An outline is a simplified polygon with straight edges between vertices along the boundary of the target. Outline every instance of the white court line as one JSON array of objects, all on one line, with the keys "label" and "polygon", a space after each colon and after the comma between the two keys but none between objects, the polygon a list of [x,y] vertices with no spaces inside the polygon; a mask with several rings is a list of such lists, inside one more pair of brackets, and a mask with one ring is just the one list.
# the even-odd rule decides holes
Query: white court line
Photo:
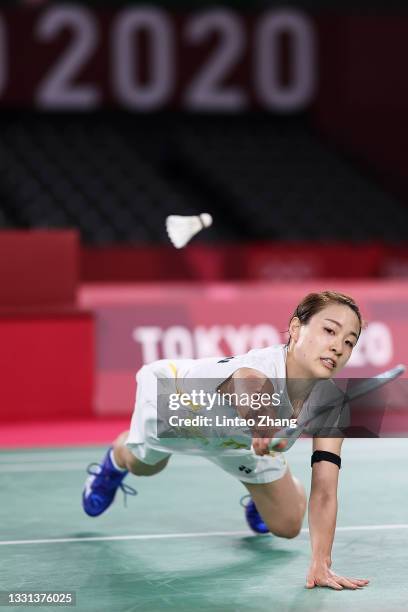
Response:
[{"label": "white court line", "polygon": [[50,464],[52,463],[23,464],[7,464],[9,465],[0,464],[0,474],[5,473],[14,473],[37,472],[64,471],[81,470],[85,472],[87,466],[90,462],[85,460],[80,462],[78,461],[74,462],[58,463]]},{"label": "white court line", "polygon": [[[97,461],[92,461],[88,458],[87,460],[58,463],[49,463],[21,464],[0,464],[0,474],[15,473],[36,472],[40,473],[47,472],[81,471],[85,473],[87,466],[91,463],[97,463]],[[212,464],[205,463],[202,457],[199,462],[188,461],[181,463],[179,462],[171,464],[172,469],[183,468],[190,466],[195,468],[200,467],[207,467]]]},{"label": "white court line", "polygon": [[[148,540],[173,539],[194,538],[221,537],[244,536],[253,535],[251,531],[231,531],[209,532],[187,533],[154,534],[138,535],[106,536],[81,537],[71,538],[36,539],[32,540],[18,540],[0,541],[0,546],[15,545],[40,544],[50,544],[88,542],[117,541]],[[336,531],[348,532],[353,531],[399,530],[408,528],[408,524],[385,524],[383,525],[340,526],[336,528]],[[309,533],[308,527],[301,530],[302,533]]]},{"label": "white court line", "polygon": [[[385,524],[381,525],[373,525],[351,526],[337,526],[335,531],[346,531],[344,532],[353,531],[366,531],[385,530],[408,529],[408,524]],[[302,529],[302,533],[304,531],[308,531],[308,529]]]}]

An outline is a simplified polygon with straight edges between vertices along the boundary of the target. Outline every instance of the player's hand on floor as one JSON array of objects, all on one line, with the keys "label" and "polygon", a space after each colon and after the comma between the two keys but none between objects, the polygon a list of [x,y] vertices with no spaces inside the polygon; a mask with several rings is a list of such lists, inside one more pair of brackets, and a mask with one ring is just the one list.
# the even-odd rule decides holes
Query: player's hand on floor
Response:
[{"label": "player's hand on floor", "polygon": [[353,590],[362,588],[370,582],[365,579],[359,579],[341,576],[336,574],[330,569],[326,563],[312,562],[306,580],[306,587],[310,589],[316,586],[330,588],[336,590],[349,589]]}]

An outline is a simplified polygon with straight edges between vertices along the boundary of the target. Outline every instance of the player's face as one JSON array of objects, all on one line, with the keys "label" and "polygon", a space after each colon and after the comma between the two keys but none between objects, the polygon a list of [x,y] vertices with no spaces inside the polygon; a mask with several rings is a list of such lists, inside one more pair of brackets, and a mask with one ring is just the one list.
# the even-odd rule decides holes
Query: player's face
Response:
[{"label": "player's face", "polygon": [[360,324],[357,316],[348,306],[339,304],[332,304],[313,316],[308,323],[299,327],[293,349],[294,358],[306,375],[318,378],[330,378],[344,367],[349,359],[358,337],[360,330]]}]

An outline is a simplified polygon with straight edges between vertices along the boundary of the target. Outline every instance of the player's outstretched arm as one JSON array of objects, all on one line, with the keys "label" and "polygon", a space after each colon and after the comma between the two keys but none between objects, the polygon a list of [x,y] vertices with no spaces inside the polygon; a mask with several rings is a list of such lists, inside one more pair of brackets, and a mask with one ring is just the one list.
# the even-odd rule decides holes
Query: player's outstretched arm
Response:
[{"label": "player's outstretched arm", "polygon": [[[312,558],[306,580],[306,588],[313,588],[317,586],[331,588],[337,590],[362,588],[368,584],[369,580],[351,578],[336,574],[331,568],[332,562],[331,555],[336,525],[337,511],[337,492],[339,473],[339,467],[334,463],[325,460],[314,463],[312,469],[312,483],[309,504],[309,528],[311,540]],[[339,438],[315,438],[313,444],[313,450],[325,451],[340,456],[343,439]]]}]

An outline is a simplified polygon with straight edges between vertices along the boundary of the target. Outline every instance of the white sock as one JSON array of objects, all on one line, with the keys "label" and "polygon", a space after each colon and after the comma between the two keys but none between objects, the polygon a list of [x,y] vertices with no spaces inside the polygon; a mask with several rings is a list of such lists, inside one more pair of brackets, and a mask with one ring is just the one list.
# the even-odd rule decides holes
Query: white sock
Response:
[{"label": "white sock", "polygon": [[127,470],[126,468],[122,468],[118,466],[116,461],[114,457],[114,454],[113,447],[110,452],[110,459],[112,463],[115,468],[116,469],[121,472],[126,472]]}]

